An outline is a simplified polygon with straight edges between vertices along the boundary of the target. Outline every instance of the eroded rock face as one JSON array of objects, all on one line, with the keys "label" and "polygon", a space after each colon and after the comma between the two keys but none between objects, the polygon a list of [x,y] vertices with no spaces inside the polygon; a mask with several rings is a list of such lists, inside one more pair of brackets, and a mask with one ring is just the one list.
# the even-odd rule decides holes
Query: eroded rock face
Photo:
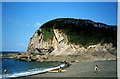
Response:
[{"label": "eroded rock face", "polygon": [[82,62],[86,61],[103,60],[111,60],[115,58],[116,58],[117,52],[117,51],[115,47],[113,47],[112,43],[108,44],[100,45],[102,44],[92,45],[91,45],[86,48],[79,45],[77,45],[69,43],[67,35],[66,35],[58,29],[54,29],[54,34],[53,39],[49,39],[46,41],[43,40],[43,36],[44,37],[42,33],[42,30],[38,30],[41,32],[36,31],[32,38],[30,39],[30,43],[29,43],[27,51],[23,53],[13,54],[9,54],[2,56],[5,57],[9,57],[14,58],[18,61],[37,61],[41,62],[46,61],[60,61],[65,60],[70,62],[71,61],[84,61]]},{"label": "eroded rock face", "polygon": [[51,46],[52,45],[52,41],[50,40],[46,42],[43,40],[43,38],[42,31],[39,36],[38,31],[36,31],[32,38],[31,37],[30,42],[28,46],[27,51],[29,53],[41,53],[41,48],[43,52],[44,50],[46,54],[47,48],[48,50]]},{"label": "eroded rock face", "polygon": [[53,30],[54,32],[53,40],[50,39],[46,41],[43,40],[42,30],[40,28],[40,33],[39,35],[37,31],[36,31],[32,38],[30,40],[29,47],[28,45],[27,53],[44,53],[45,55],[50,54],[48,55],[59,56],[70,56],[74,55],[81,56],[92,57],[97,59],[98,58],[106,58],[104,59],[110,58],[114,58],[117,54],[116,48],[114,47],[113,47],[112,43],[108,44],[100,45],[102,44],[92,45],[88,46],[87,48],[81,47],[81,46],[69,43],[67,36],[68,35],[66,35],[58,29],[55,29]]}]

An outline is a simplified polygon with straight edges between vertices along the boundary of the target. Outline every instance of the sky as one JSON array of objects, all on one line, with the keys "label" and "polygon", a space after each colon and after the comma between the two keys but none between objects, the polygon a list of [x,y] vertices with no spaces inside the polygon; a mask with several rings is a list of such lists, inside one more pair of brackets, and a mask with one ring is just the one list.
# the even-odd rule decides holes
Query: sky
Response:
[{"label": "sky", "polygon": [[31,37],[32,37],[36,30],[38,30],[41,25],[50,20],[57,18],[68,18],[85,19],[89,19],[96,22],[101,22],[110,25],[117,25],[117,3],[115,2],[3,2],[2,5],[2,50],[5,51],[26,51]]}]

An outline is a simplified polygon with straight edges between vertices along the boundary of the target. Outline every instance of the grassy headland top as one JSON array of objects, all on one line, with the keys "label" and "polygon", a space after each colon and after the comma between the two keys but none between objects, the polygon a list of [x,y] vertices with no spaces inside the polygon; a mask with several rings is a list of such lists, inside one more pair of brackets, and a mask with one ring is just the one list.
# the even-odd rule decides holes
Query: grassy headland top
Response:
[{"label": "grassy headland top", "polygon": [[[116,25],[112,26],[114,25],[109,25],[97,22],[93,22],[93,21],[86,19],[88,20],[82,19],[66,18],[58,18],[47,22],[40,27],[42,30],[42,31],[44,38],[45,41],[49,39],[52,39],[53,37],[53,29],[59,29],[68,36],[68,39],[70,43],[79,44],[79,45],[88,46],[92,44],[96,44],[100,43],[104,44],[105,43],[113,43],[113,44],[116,48],[117,44],[117,27]],[[38,32],[39,34],[39,29]]]}]

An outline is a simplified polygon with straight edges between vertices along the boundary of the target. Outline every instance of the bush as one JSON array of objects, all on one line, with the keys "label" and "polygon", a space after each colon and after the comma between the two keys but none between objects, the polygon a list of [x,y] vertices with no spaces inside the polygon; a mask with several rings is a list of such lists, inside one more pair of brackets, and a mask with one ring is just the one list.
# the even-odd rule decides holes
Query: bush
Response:
[{"label": "bush", "polygon": [[53,39],[53,29],[49,28],[48,29],[42,28],[43,38],[44,41],[47,41],[49,39]]},{"label": "bush", "polygon": [[49,39],[53,39],[53,29],[59,29],[67,35],[68,37],[69,42],[72,43],[79,44],[85,46],[89,46],[90,44],[94,44],[103,43],[101,44],[108,43],[113,43],[114,46],[117,46],[117,26],[111,26],[101,23],[96,23],[90,20],[75,19],[71,18],[57,18],[59,19],[55,19],[48,22],[42,25],[41,27],[44,37],[44,39],[45,41]]}]

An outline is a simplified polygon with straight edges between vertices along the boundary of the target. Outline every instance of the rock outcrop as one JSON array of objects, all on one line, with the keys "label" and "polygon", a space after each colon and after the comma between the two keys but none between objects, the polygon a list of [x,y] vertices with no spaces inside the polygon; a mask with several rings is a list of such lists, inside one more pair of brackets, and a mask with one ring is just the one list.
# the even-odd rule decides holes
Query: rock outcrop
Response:
[{"label": "rock outcrop", "polygon": [[[47,22],[40,27],[39,30],[37,30],[30,40],[27,50],[25,53],[14,54],[3,55],[5,56],[9,56],[13,58],[15,58],[19,61],[41,61],[39,62],[48,61],[63,61],[63,60],[76,62],[81,61],[101,60],[110,60],[116,58],[117,54],[116,43],[117,37],[117,28],[116,26],[108,25],[102,23],[94,22],[90,20],[86,20],[69,18],[57,18],[59,19],[52,20],[48,22]],[[46,41],[45,39],[46,37]]]},{"label": "rock outcrop", "polygon": [[43,40],[43,36],[41,30],[39,31],[41,32],[39,36],[38,31],[40,30],[36,31],[32,38],[31,37],[30,42],[28,46],[27,52],[32,53],[42,53],[40,52],[45,53],[49,52],[48,51],[48,49],[50,49],[52,45],[52,40],[50,40],[46,42]]},{"label": "rock outcrop", "polygon": [[50,39],[46,41],[43,40],[43,36],[44,37],[42,33],[42,31],[43,30],[39,29],[40,33],[40,35],[38,35],[38,31],[36,32],[35,33],[31,39],[30,40],[29,47],[28,45],[27,53],[44,53],[44,55],[48,55],[49,53],[49,55],[58,56],[77,56],[88,57],[93,58],[97,60],[98,58],[98,60],[101,59],[110,59],[115,58],[115,57],[117,54],[116,48],[114,47],[113,47],[112,43],[101,45],[100,43],[96,45],[91,45],[86,48],[79,45],[76,45],[69,42],[68,39],[67,35],[65,35],[62,31],[58,29],[54,29],[53,32],[54,30],[54,35],[52,40]]}]

